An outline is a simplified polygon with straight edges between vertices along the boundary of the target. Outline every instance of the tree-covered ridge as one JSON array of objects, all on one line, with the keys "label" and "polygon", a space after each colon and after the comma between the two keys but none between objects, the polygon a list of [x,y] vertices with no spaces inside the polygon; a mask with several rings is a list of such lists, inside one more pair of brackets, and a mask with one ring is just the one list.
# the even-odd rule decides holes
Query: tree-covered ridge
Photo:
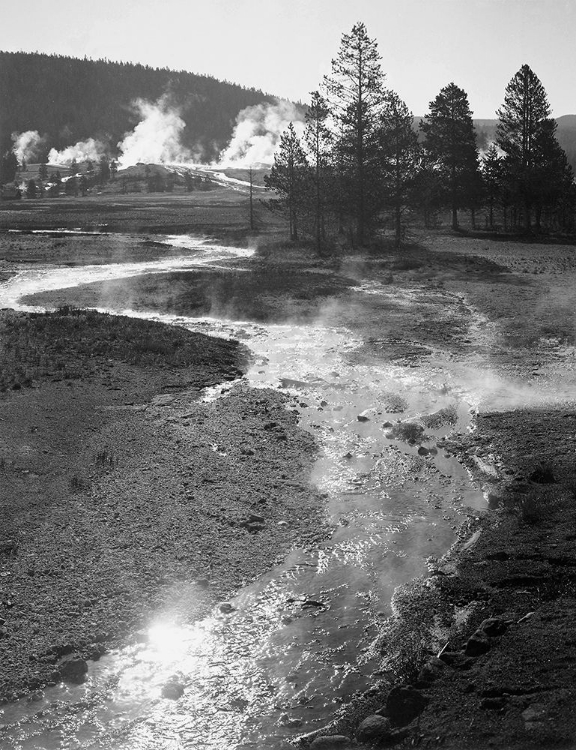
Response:
[{"label": "tree-covered ridge", "polygon": [[48,54],[0,51],[0,153],[5,153],[12,146],[11,133],[35,130],[46,137],[44,158],[50,148],[60,149],[88,138],[96,138],[114,147],[139,121],[140,115],[131,104],[138,99],[156,101],[166,94],[180,111],[180,115],[186,124],[182,138],[184,146],[192,149],[206,159],[213,159],[229,141],[237,115],[243,108],[267,101],[274,101],[273,97],[255,89],[249,89],[207,76],[181,71],[154,68],[138,64],[74,58]]}]

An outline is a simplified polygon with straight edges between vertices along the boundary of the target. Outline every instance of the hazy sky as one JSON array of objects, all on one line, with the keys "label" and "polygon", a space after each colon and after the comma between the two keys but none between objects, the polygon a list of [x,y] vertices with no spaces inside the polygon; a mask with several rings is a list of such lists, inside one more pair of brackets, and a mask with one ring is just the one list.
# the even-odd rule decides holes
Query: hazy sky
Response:
[{"label": "hazy sky", "polygon": [[492,118],[503,99],[505,86],[522,64],[528,63],[544,84],[555,116],[576,113],[576,0],[27,0],[23,2],[1,0],[0,50],[37,51],[83,57],[128,61],[207,74],[285,97],[307,101],[309,92],[317,88],[337,52],[342,34],[349,32],[356,20],[366,23],[369,35],[377,40],[388,87],[395,89],[416,115],[423,115],[440,89],[452,80],[467,92],[475,118]]}]

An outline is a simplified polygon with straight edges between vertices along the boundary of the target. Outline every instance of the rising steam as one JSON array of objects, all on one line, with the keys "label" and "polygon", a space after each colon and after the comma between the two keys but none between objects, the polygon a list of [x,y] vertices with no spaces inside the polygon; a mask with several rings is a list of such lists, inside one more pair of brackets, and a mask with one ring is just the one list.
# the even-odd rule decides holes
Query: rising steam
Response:
[{"label": "rising steam", "polygon": [[[132,105],[140,117],[139,124],[117,144],[119,153],[118,165],[121,170],[139,163],[171,164],[197,164],[201,162],[201,149],[193,150],[183,144],[182,137],[186,124],[181,115],[181,109],[172,102],[169,95],[165,94],[155,102],[138,99]],[[302,108],[286,100],[279,100],[274,103],[264,102],[241,110],[236,119],[236,123],[230,142],[221,154],[217,167],[246,167],[260,165],[266,166],[271,165],[281,136],[290,122],[294,123],[297,134],[301,135],[304,129],[304,114]],[[48,163],[58,166],[68,166],[73,162],[97,161],[111,153],[110,145],[91,137],[59,151],[52,147],[48,156]],[[33,160],[44,141],[37,131],[28,131],[20,134],[14,133],[12,137],[14,142],[13,151],[20,162]]]},{"label": "rising steam", "polygon": [[14,143],[12,150],[17,158],[19,163],[29,162],[34,160],[39,150],[44,143],[44,138],[35,130],[29,130],[22,133],[12,133],[12,139]]},{"label": "rising steam", "polygon": [[137,100],[133,105],[142,118],[133,131],[127,134],[118,146],[121,153],[118,161],[121,169],[140,163],[184,163],[193,161],[193,156],[189,149],[182,145],[181,138],[185,125],[179,109],[171,104],[166,95],[154,103],[143,100]]},{"label": "rising steam", "polygon": [[302,109],[290,102],[283,100],[279,100],[274,104],[267,102],[245,108],[238,114],[231,141],[220,157],[219,166],[226,167],[247,167],[259,164],[264,165],[272,165],[274,158],[274,153],[278,145],[281,135],[292,121],[299,137],[304,129],[304,115]]},{"label": "rising steam", "polygon": [[61,166],[68,166],[74,161],[78,162],[91,161],[99,161],[102,157],[106,155],[106,148],[103,143],[93,138],[89,138],[85,141],[81,141],[60,151],[53,148],[49,153],[48,158],[48,163]]}]

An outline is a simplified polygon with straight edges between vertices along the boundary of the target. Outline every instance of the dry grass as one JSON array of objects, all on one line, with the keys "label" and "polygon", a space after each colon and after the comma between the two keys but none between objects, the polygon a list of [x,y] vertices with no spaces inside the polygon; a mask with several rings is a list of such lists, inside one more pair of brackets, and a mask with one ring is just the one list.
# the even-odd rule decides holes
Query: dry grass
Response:
[{"label": "dry grass", "polygon": [[[96,369],[107,369],[110,360],[141,366],[165,366],[181,369],[208,360],[213,342],[208,337],[175,327],[167,327],[155,322],[67,308],[51,313],[25,314],[6,312],[0,318],[0,391],[17,390],[44,379],[61,380],[73,380],[92,375]],[[233,350],[237,345],[231,342],[230,346]]]}]

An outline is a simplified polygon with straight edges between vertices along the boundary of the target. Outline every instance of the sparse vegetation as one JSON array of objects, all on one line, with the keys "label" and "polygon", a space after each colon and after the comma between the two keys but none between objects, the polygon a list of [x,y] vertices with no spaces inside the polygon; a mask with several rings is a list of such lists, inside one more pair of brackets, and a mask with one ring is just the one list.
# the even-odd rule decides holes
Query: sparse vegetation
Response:
[{"label": "sparse vegetation", "polygon": [[[0,356],[2,363],[0,374],[0,391],[31,386],[37,380],[72,380],[88,376],[96,370],[107,369],[109,358],[132,365],[162,365],[181,369],[208,360],[215,345],[213,340],[200,334],[192,334],[178,327],[166,327],[154,322],[65,307],[53,313],[26,314],[8,313],[0,317]],[[220,341],[216,345],[236,349],[236,343]]]},{"label": "sparse vegetation", "polygon": [[424,427],[416,422],[398,422],[388,429],[386,436],[405,442],[414,444],[421,442],[425,439],[424,434]]},{"label": "sparse vegetation", "polygon": [[456,424],[458,417],[456,406],[453,404],[443,408],[431,414],[424,415],[420,418],[425,427],[432,429],[437,429],[443,426]]}]

